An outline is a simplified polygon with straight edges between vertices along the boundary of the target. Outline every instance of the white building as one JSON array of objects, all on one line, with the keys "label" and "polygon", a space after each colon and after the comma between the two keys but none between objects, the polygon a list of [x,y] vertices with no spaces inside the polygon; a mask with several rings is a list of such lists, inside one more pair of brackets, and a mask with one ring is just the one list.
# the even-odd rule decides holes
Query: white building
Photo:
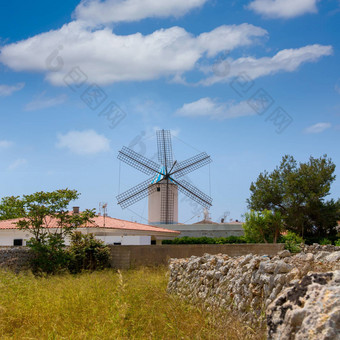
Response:
[{"label": "white building", "polygon": [[[123,245],[140,245],[161,244],[162,239],[171,239],[179,236],[180,232],[159,227],[122,220],[106,216],[97,216],[91,219],[93,222],[81,227],[77,228],[77,230],[85,234],[92,233],[106,244]],[[0,246],[24,246],[26,243],[33,235],[27,230],[21,230],[17,228],[16,223],[20,219],[13,219],[0,221]],[[56,220],[50,219],[45,227],[54,232],[57,226]],[[66,245],[70,244],[67,238],[65,241]]]},{"label": "white building", "polygon": [[214,238],[234,236],[244,236],[243,223],[238,221],[225,223],[217,223],[213,222],[208,219],[205,219],[201,221],[193,224],[183,224],[159,225],[162,227],[178,231],[180,232],[180,237],[209,237]]}]

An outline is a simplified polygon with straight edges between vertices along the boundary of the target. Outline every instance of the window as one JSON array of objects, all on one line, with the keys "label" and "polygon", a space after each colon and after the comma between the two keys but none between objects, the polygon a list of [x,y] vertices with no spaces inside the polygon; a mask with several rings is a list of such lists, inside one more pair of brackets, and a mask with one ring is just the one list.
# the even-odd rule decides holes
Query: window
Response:
[{"label": "window", "polygon": [[14,239],[13,241],[13,245],[16,246],[22,246],[23,244],[23,239]]},{"label": "window", "polygon": [[121,245],[121,242],[114,242],[114,245]]},{"label": "window", "polygon": [[159,192],[160,191],[160,187],[157,187],[157,191]]},{"label": "window", "polygon": [[151,245],[156,245],[156,240],[151,240]]}]

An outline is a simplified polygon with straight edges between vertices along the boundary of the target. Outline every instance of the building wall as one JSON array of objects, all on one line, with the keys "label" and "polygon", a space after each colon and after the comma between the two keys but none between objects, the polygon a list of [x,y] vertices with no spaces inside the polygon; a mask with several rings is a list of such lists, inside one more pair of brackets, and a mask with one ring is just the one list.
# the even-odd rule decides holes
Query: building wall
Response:
[{"label": "building wall", "polygon": [[122,245],[150,245],[151,243],[151,236],[97,236],[95,237],[101,240],[106,244],[110,245],[114,245],[115,243],[119,243]]},{"label": "building wall", "polygon": [[[137,235],[139,236],[131,235],[118,235],[116,230],[111,232],[109,231],[103,232],[96,229],[88,230],[84,230],[79,229],[80,232],[87,233],[92,232],[96,238],[102,240],[106,244],[122,243],[121,245],[151,245],[151,236],[145,235]],[[22,245],[25,246],[27,241],[32,237],[32,234],[23,230],[10,229],[6,230],[0,230],[0,246],[14,246],[14,239],[22,239],[23,241]],[[65,244],[67,245],[71,244],[69,238],[65,238]]]},{"label": "building wall", "polygon": [[0,246],[13,246],[14,244],[14,239],[22,239],[23,241],[23,246],[27,245],[26,244],[26,241],[30,239],[32,235],[26,231],[22,230],[9,229],[7,230],[0,230]]},{"label": "building wall", "polygon": [[241,223],[222,223],[220,224],[186,224],[162,225],[160,226],[168,229],[180,231],[182,233],[178,237],[186,237],[184,236],[193,237],[203,237],[203,236],[216,238],[215,237],[244,236],[244,230]]}]

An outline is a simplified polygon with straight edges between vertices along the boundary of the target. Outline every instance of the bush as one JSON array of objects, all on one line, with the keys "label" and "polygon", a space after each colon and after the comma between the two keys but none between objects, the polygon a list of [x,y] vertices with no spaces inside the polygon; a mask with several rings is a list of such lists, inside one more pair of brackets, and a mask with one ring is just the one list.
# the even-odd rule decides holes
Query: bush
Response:
[{"label": "bush", "polygon": [[246,222],[242,225],[245,232],[245,237],[248,243],[277,243],[281,232],[283,229],[283,220],[280,212],[273,212],[269,210],[264,210],[260,212],[252,210],[250,212],[245,214]]},{"label": "bush", "polygon": [[300,244],[304,243],[304,240],[299,236],[293,232],[289,231],[284,235],[281,235],[280,240],[281,243],[285,243],[285,249],[286,249],[293,253],[297,253],[301,251],[301,249]]},{"label": "bush", "polygon": [[27,245],[31,248],[34,253],[31,263],[32,271],[36,274],[46,273],[47,274],[55,274],[66,271],[70,271],[72,273],[78,273],[84,270],[91,270],[91,271],[103,269],[109,267],[110,250],[102,241],[96,239],[93,234],[83,234],[80,232],[75,232],[70,235],[71,239],[71,245],[68,249],[65,246],[64,240],[61,234],[46,234],[43,239],[39,240],[31,238]]},{"label": "bush", "polygon": [[186,236],[181,238],[176,238],[172,240],[164,240],[163,239],[162,244],[229,244],[242,243],[246,243],[245,237],[241,236],[233,236],[216,238],[206,237],[207,236],[201,237],[188,237]]},{"label": "bush", "polygon": [[68,265],[69,259],[69,254],[64,250],[65,246],[63,238],[60,234],[47,234],[44,238],[40,240],[36,240],[35,238],[31,238],[27,244],[31,249],[34,253],[31,263],[32,271],[36,274],[40,274],[43,272],[49,274],[55,274],[60,272],[66,269]]},{"label": "bush", "polygon": [[326,238],[324,238],[320,240],[320,245],[331,245],[332,243],[332,241]]},{"label": "bush", "polygon": [[68,250],[69,258],[70,256],[69,266],[68,266],[71,273],[78,273],[84,270],[98,270],[106,268],[110,266],[109,264],[110,252],[108,247],[100,240],[96,239],[93,234],[83,234],[80,232],[74,232],[71,236],[71,245]]},{"label": "bush", "polygon": [[340,246],[340,239],[339,239],[335,241],[335,246]]}]

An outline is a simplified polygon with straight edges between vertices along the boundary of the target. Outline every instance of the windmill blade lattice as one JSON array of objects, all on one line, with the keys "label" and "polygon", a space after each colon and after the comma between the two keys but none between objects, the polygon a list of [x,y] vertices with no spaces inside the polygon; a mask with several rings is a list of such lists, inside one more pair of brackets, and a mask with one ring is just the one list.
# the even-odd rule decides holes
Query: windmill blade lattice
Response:
[{"label": "windmill blade lattice", "polygon": [[145,181],[128,190],[123,193],[118,195],[117,198],[118,204],[124,209],[133,204],[146,197],[157,189],[156,188],[155,186],[150,186],[151,181],[152,183],[153,177]]},{"label": "windmill blade lattice", "polygon": [[195,201],[199,204],[208,209],[209,209],[212,204],[212,198],[209,196],[205,194],[196,187],[188,182],[189,181],[182,180],[178,180],[180,181],[173,180],[177,185],[178,183],[178,190],[180,191],[188,197]]},{"label": "windmill blade lattice", "polygon": [[169,130],[159,130],[161,131],[157,131],[157,138],[158,158],[159,162],[165,167],[166,173],[173,165],[173,154],[172,149],[171,134]]},{"label": "windmill blade lattice", "polygon": [[119,150],[118,159],[135,168],[148,175],[157,174],[159,174],[159,170],[160,166],[156,163],[130,149],[124,146],[120,152]]},{"label": "windmill blade lattice", "polygon": [[176,165],[174,169],[171,173],[171,175],[175,178],[179,178],[184,176],[191,172],[196,170],[212,162],[211,158],[204,152],[201,153],[187,160],[181,162],[177,164]]}]

